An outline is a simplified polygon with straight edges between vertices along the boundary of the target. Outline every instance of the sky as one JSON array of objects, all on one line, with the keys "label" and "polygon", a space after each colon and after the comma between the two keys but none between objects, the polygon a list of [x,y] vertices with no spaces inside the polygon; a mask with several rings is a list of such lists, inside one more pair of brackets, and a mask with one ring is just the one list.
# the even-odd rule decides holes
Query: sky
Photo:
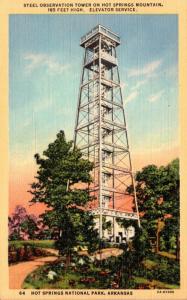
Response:
[{"label": "sky", "polygon": [[42,153],[47,147],[49,143],[53,142],[59,130],[64,130],[68,140],[73,138],[83,55],[85,51],[79,45],[81,37],[98,24],[104,25],[120,36],[121,44],[117,49],[117,53],[124,105],[133,166],[135,171],[140,169],[144,166],[153,163],[158,165],[167,164],[178,155],[179,148],[178,103],[178,20],[176,15],[10,15],[9,20],[9,138],[10,183],[9,187],[10,203],[10,213],[18,203],[28,207],[28,201],[31,197],[28,192],[29,184],[33,182],[36,169],[34,158],[35,153]]}]

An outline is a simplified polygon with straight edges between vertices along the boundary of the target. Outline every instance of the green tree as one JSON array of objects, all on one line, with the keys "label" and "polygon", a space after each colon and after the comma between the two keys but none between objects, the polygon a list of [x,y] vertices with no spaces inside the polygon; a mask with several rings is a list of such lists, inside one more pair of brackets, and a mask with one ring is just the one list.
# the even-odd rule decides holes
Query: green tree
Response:
[{"label": "green tree", "polygon": [[33,239],[37,237],[37,234],[39,230],[38,224],[38,220],[36,216],[31,214],[28,214],[26,210],[23,206],[19,205],[15,206],[15,210],[12,215],[8,217],[9,235],[9,240],[21,240],[25,238]]},{"label": "green tree", "polygon": [[157,250],[159,250],[159,238],[161,234],[165,239],[172,238],[172,236],[176,236],[176,242],[179,238],[179,161],[180,160],[176,159],[166,166],[158,167],[154,165],[145,166],[142,171],[137,172],[136,179],[137,185],[136,185],[139,209],[140,212],[143,216],[141,222],[142,226],[146,229],[150,237],[155,237],[157,240]]},{"label": "green tree", "polygon": [[83,184],[89,184],[91,180],[90,172],[93,168],[93,164],[87,160],[83,159],[80,150],[73,147],[72,141],[66,141],[65,135],[63,131],[60,131],[57,135],[56,139],[53,143],[49,144],[47,149],[43,153],[43,158],[39,154],[35,154],[35,159],[38,166],[37,174],[35,177],[36,181],[32,183],[30,192],[33,196],[31,202],[35,203],[38,202],[44,203],[48,208],[42,216],[43,223],[54,230],[58,234],[56,244],[56,246],[62,254],[67,255],[67,264],[76,246],[81,245],[86,245],[90,251],[97,246],[98,240],[98,235],[96,229],[94,229],[94,220],[92,215],[84,208],[91,199],[87,188],[83,188]]},{"label": "green tree", "polygon": [[37,238],[37,233],[39,229],[38,230],[37,221],[31,216],[33,215],[29,216],[21,223],[20,227],[21,231],[22,231],[26,234],[27,234],[29,239],[33,239]]},{"label": "green tree", "polygon": [[180,188],[179,164],[179,161],[180,160],[176,159],[166,166],[166,171],[167,175],[166,179],[165,184],[167,188],[165,191],[164,195],[166,212],[170,216],[169,218],[165,218],[165,226],[162,232],[161,231],[161,236],[165,239],[167,248],[168,249],[174,250],[176,253],[176,258],[179,259],[180,243],[179,238],[180,240],[180,204],[179,206],[180,198],[180,191],[179,186]]},{"label": "green tree", "polygon": [[127,242],[126,246],[124,246],[124,250],[127,248],[135,253],[135,259],[138,264],[141,263],[142,259],[146,257],[147,252],[149,252],[150,245],[149,243],[147,231],[142,227],[139,227],[138,224],[137,220],[132,220],[117,218],[117,222],[123,227],[126,229],[131,226],[134,227],[135,231],[135,234],[133,238],[132,238],[128,241]]},{"label": "green tree", "polygon": [[131,239],[126,242],[126,244],[121,244],[122,249],[124,250],[122,254],[119,258],[118,260],[119,280],[119,287],[122,288],[133,288],[133,280],[131,280],[133,275],[135,271],[141,268],[142,268],[142,264],[143,258],[144,260],[146,256],[149,251],[149,242],[147,232],[143,227],[139,227],[137,221],[118,218],[117,221],[120,225],[126,229],[130,226],[133,226],[135,230],[135,236]]}]

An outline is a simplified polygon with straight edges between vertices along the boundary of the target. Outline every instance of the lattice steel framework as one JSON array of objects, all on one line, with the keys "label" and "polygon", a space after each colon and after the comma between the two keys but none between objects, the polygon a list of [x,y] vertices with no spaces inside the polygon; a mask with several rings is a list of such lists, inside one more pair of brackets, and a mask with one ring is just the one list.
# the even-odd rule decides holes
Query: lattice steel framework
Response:
[{"label": "lattice steel framework", "polygon": [[[140,226],[136,194],[130,154],[122,96],[116,51],[116,47],[120,44],[120,39],[117,35],[101,25],[98,25],[81,38],[80,44],[85,50],[83,62],[78,104],[77,111],[75,129],[74,143],[82,152],[85,157],[94,163],[93,175],[93,184],[90,184],[89,189],[90,193],[95,197],[94,203],[91,207],[92,211],[99,219],[99,233],[101,238],[103,234],[102,226],[103,222],[103,216],[110,216],[114,221],[116,217],[136,220]],[[118,200],[125,202],[129,195],[127,189],[129,185],[133,186],[134,207],[132,212],[125,211],[115,207]]]}]

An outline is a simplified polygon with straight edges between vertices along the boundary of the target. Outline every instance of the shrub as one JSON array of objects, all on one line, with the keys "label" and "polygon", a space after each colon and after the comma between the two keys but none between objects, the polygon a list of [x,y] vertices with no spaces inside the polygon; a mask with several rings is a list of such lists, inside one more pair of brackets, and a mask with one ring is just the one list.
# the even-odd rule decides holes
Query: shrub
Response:
[{"label": "shrub", "polygon": [[17,256],[17,261],[19,262],[20,261],[24,261],[25,259],[25,252],[24,247],[21,247],[16,250]]},{"label": "shrub", "polygon": [[24,260],[26,260],[26,261],[31,259],[33,256],[33,251],[34,253],[33,248],[30,247],[26,245],[24,247]]},{"label": "shrub", "polygon": [[9,264],[17,262],[17,252],[16,251],[13,251],[9,252],[8,256],[8,260]]},{"label": "shrub", "polygon": [[9,264],[24,261],[32,260],[34,256],[46,256],[50,254],[46,251],[45,250],[24,244],[24,246],[12,245],[9,246],[8,260]]},{"label": "shrub", "polygon": [[167,266],[165,265],[161,265],[156,268],[154,272],[154,278],[158,280],[166,282],[172,284],[179,284],[180,280],[180,274],[179,265],[175,264],[168,264]]}]

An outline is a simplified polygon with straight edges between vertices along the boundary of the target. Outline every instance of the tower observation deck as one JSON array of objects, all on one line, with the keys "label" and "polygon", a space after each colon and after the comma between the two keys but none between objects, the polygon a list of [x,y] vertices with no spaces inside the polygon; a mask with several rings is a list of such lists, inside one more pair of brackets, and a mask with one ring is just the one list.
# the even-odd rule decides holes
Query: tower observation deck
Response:
[{"label": "tower observation deck", "polygon": [[[94,166],[92,173],[93,182],[89,186],[89,192],[95,199],[90,205],[90,209],[96,218],[96,225],[98,228],[100,236],[116,242],[121,241],[125,238],[125,234],[116,222],[116,218],[135,219],[140,225],[134,180],[133,176],[126,124],[118,66],[118,62],[116,53],[116,49],[120,44],[120,37],[102,25],[98,25],[81,38],[80,46],[84,48],[84,54],[78,103],[75,127],[74,143],[83,152],[83,157],[93,162]],[[103,223],[111,220],[112,228],[107,232],[103,228]],[[129,196],[128,187],[132,186],[133,192]]]}]

